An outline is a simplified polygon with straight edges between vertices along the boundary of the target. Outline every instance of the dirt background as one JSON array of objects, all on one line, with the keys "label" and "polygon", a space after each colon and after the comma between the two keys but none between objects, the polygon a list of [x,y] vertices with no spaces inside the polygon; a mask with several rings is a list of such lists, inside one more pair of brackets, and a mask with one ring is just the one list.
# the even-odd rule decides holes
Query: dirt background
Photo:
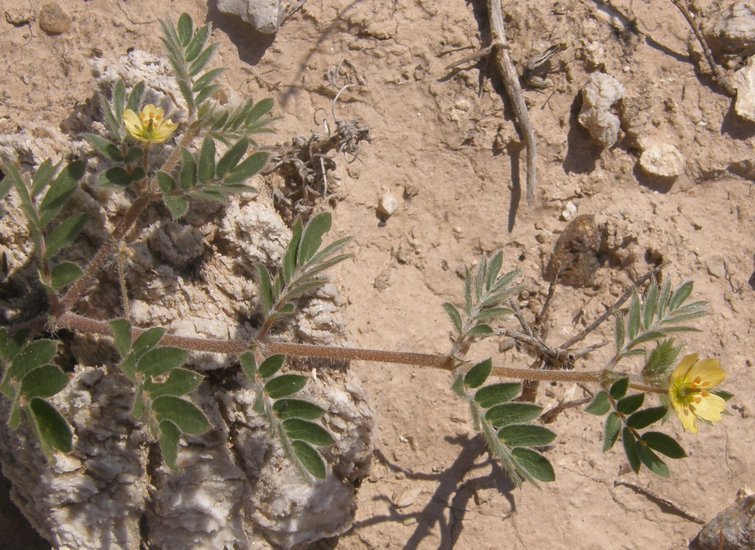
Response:
[{"label": "dirt background", "polygon": [[[602,422],[573,409],[562,413],[550,427],[560,435],[547,454],[556,469],[557,481],[542,488],[514,489],[486,457],[462,403],[451,394],[448,374],[380,364],[352,363],[351,372],[362,381],[375,413],[375,458],[372,473],[360,488],[354,528],[327,548],[682,548],[701,527],[672,508],[615,481],[631,481],[707,520],[735,501],[737,491],[755,482],[752,355],[755,230],[753,202],[755,126],[737,119],[726,96],[694,67],[698,49],[683,18],[669,1],[616,0],[614,12],[599,0],[519,1],[503,6],[512,55],[519,66],[557,43],[567,46],[550,61],[548,89],[524,88],[539,148],[537,204],[524,204],[524,154],[517,152],[518,134],[494,67],[472,61],[456,72],[444,68],[490,43],[484,1],[307,1],[272,37],[259,34],[203,1],[59,0],[73,23],[61,36],[47,36],[34,19],[19,27],[1,20],[0,134],[34,125],[43,138],[48,127],[65,130],[72,112],[93,96],[92,57],[119,57],[132,48],[161,53],[159,20],[187,11],[199,22],[212,21],[220,48],[214,64],[229,68],[221,80],[231,94],[276,98],[277,132],[260,138],[267,147],[335,129],[335,120],[356,121],[368,128],[373,142],[362,142],[356,159],[332,155],[338,166],[329,179],[330,201],[317,201],[316,208],[333,207],[334,237],[353,235],[353,259],[334,269],[333,278],[344,300],[343,314],[355,346],[442,353],[450,350],[449,325],[440,304],[461,301],[463,268],[484,252],[504,250],[504,267],[521,269],[530,291],[520,297],[524,309],[537,312],[548,288],[541,273],[566,222],[560,216],[568,202],[632,240],[623,266],[607,261],[587,288],[558,287],[548,327],[551,342],[563,341],[599,315],[637,277],[662,259],[666,277],[694,280],[696,295],[709,301],[713,315],[701,322],[702,334],[683,337],[690,350],[719,358],[729,374],[732,415],[715,427],[703,426],[700,436],[681,435],[690,458],[672,465],[672,479],[624,474],[620,452],[600,453]],[[602,153],[576,121],[581,86],[598,66],[626,87],[621,138],[616,146]],[[672,142],[686,157],[685,173],[671,184],[658,184],[636,168],[639,137]],[[0,548],[46,547],[11,506],[5,489],[0,500]],[[471,359],[494,355],[495,363],[525,367],[529,357],[514,350],[499,353],[497,340],[472,348]],[[585,396],[581,388],[555,384],[540,386],[538,401],[547,407]],[[0,10],[36,14],[41,1],[0,0]],[[387,194],[397,199],[397,211],[382,224],[375,213],[380,198]],[[719,1],[697,1],[706,28],[718,20]],[[337,84],[352,83],[333,106],[336,89],[325,76],[341,64]],[[577,368],[600,368],[609,354],[603,349]],[[265,183],[280,185],[280,177],[270,176]],[[604,331],[590,341],[609,337]]]}]

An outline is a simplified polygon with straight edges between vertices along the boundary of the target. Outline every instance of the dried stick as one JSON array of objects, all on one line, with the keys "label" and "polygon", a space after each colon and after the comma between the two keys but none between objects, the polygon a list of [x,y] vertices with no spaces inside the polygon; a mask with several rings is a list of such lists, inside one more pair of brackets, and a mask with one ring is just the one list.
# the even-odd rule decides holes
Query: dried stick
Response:
[{"label": "dried stick", "polygon": [[711,69],[713,80],[731,97],[736,97],[736,90],[733,86],[729,77],[726,73],[716,62],[701,30],[699,25],[690,12],[687,4],[687,0],[672,0],[672,2],[680,11],[689,25],[700,44],[707,61]]},{"label": "dried stick", "polygon": [[527,164],[526,191],[527,203],[532,204],[535,196],[536,180],[536,145],[534,132],[529,117],[518,75],[510,57],[508,43],[505,32],[501,6],[501,0],[488,0],[488,12],[491,30],[491,45],[497,67],[502,78],[506,93],[512,103],[512,107],[526,146]]},{"label": "dried stick", "polygon": [[684,508],[670,500],[644,487],[633,482],[621,480],[614,481],[614,486],[625,486],[648,498],[660,506],[665,506],[669,508],[678,515],[686,519],[699,524],[705,524],[706,522],[703,518],[684,509]]}]

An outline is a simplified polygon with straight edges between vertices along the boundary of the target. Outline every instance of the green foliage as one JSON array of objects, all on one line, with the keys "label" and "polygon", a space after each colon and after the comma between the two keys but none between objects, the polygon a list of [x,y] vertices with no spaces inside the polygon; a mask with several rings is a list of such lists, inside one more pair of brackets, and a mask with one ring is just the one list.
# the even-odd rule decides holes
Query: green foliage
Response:
[{"label": "green foliage", "polygon": [[0,381],[0,392],[13,401],[8,424],[10,428],[18,428],[25,413],[30,418],[40,439],[42,448],[48,456],[53,450],[70,452],[72,445],[72,433],[71,428],[54,405],[47,400],[58,394],[67,386],[68,376],[57,366],[51,363],[57,354],[57,342],[49,339],[29,340],[29,331],[19,331],[15,333],[10,333],[3,327],[0,331],[0,367],[2,367],[2,381]]},{"label": "green foliage", "polygon": [[638,473],[643,464],[654,473],[662,477],[668,477],[669,473],[667,465],[654,451],[664,454],[670,458],[681,458],[686,456],[681,446],[671,437],[663,433],[651,431],[643,433],[639,432],[664,419],[668,412],[668,407],[664,405],[641,409],[645,399],[645,393],[627,394],[630,386],[628,378],[622,378],[612,384],[608,390],[599,392],[585,410],[592,414],[600,416],[606,415],[603,433],[603,453],[612,449],[621,434],[625,455],[632,469]]},{"label": "green foliage", "polygon": [[277,435],[287,456],[297,468],[305,480],[310,482],[314,479],[324,479],[327,473],[324,461],[315,447],[331,446],[334,442],[331,434],[320,425],[312,421],[321,417],[326,412],[322,408],[308,401],[290,398],[304,388],[308,379],[304,376],[292,374],[279,374],[286,358],[282,355],[273,355],[268,357],[258,366],[252,352],[247,352],[239,357],[243,371],[254,388],[256,395],[256,410],[262,414],[270,425],[272,434]]},{"label": "green foliage", "polygon": [[555,476],[552,466],[544,456],[530,447],[547,447],[557,436],[545,427],[529,423],[540,415],[542,407],[530,403],[510,402],[521,394],[522,385],[518,383],[499,383],[481,387],[487,380],[491,372],[492,365],[491,360],[487,359],[475,365],[464,374],[457,374],[454,389],[469,405],[475,426],[482,434],[492,455],[501,465],[513,482],[519,487],[525,480],[535,483],[553,481]]},{"label": "green foliage", "polygon": [[210,423],[201,409],[183,397],[198,388],[203,379],[201,375],[182,367],[188,358],[188,352],[182,349],[159,345],[165,333],[164,329],[157,327],[146,330],[132,341],[133,331],[127,319],[117,319],[109,322],[116,349],[121,357],[120,368],[135,385],[134,401],[131,412],[136,418],[146,420],[151,434],[158,440],[166,465],[175,469],[179,442],[181,434],[198,435],[210,429]]},{"label": "green foliage", "polygon": [[[702,301],[685,304],[693,289],[693,283],[689,281],[682,284],[672,292],[671,283],[668,279],[660,289],[654,280],[642,300],[634,292],[627,311],[617,313],[616,318],[615,344],[617,361],[623,358],[638,355],[645,356],[645,349],[641,346],[649,342],[667,339],[674,333],[693,332],[698,330],[687,323],[707,314],[707,303]],[[651,378],[658,378],[658,361],[664,358],[663,364],[669,359],[671,352],[668,346],[662,351],[665,355],[654,359],[654,367],[647,375]]]},{"label": "green foliage", "polygon": [[442,304],[448,314],[455,332],[454,337],[458,349],[463,350],[472,342],[486,338],[494,333],[491,323],[513,312],[503,305],[507,300],[521,290],[521,286],[513,285],[520,273],[516,270],[501,274],[503,259],[502,252],[498,252],[489,260],[485,257],[481,257],[477,270],[474,276],[467,268],[464,289],[465,301],[463,311],[466,321],[462,317],[462,313],[451,303]]},{"label": "green foliage", "polygon": [[297,218],[292,231],[292,236],[283,259],[282,267],[273,278],[265,265],[259,264],[257,268],[259,282],[260,304],[267,322],[271,323],[295,313],[291,300],[318,289],[324,282],[318,277],[322,272],[348,258],[349,254],[338,254],[351,238],[340,239],[321,248],[324,236],[331,228],[331,214],[325,212],[313,216],[305,226]]}]

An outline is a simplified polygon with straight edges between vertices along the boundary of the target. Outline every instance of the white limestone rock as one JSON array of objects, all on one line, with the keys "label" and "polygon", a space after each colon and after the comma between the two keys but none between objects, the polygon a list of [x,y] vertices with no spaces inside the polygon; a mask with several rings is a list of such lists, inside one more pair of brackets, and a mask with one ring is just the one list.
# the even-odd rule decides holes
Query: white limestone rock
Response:
[{"label": "white limestone rock", "polygon": [[723,46],[727,51],[742,51],[755,45],[755,8],[751,2],[745,1],[740,1],[731,5],[722,15],[715,27],[714,32],[715,37]]},{"label": "white limestone rock", "polygon": [[217,9],[222,13],[237,16],[249,24],[257,31],[264,34],[275,34],[280,26],[285,10],[280,0],[217,0]]},{"label": "white limestone rock", "polygon": [[740,117],[751,122],[755,122],[755,56],[751,56],[746,65],[736,72],[733,77],[733,85],[737,92],[736,98],[734,104],[734,111]]},{"label": "white limestone rock", "polygon": [[604,73],[592,73],[581,92],[583,104],[578,117],[579,122],[590,134],[593,140],[603,148],[611,147],[616,143],[620,126],[619,117],[611,110],[612,106],[624,97],[625,90],[621,83],[613,77]]},{"label": "white limestone rock", "polygon": [[685,160],[681,151],[673,145],[668,143],[661,142],[659,143],[652,143],[643,148],[643,151],[639,159],[639,165],[646,174],[657,177],[669,179],[674,179],[683,173],[685,164]]}]

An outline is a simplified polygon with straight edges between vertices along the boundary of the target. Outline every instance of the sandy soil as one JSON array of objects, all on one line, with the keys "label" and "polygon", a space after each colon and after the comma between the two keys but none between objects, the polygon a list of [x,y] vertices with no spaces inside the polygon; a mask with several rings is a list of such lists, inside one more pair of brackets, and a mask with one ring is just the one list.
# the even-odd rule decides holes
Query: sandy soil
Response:
[{"label": "sandy soil", "polygon": [[[131,47],[161,53],[159,20],[187,11],[198,21],[212,21],[220,48],[215,63],[229,68],[221,81],[236,94],[276,98],[277,132],[260,140],[268,147],[335,127],[335,120],[356,120],[368,128],[373,142],[361,144],[356,161],[334,156],[338,166],[330,181],[336,237],[353,234],[352,260],[338,267],[332,276],[346,302],[343,312],[355,346],[442,353],[449,351],[449,325],[440,304],[461,301],[461,271],[482,253],[503,249],[506,267],[520,269],[531,292],[521,297],[525,308],[538,311],[548,286],[541,273],[565,224],[560,215],[568,202],[636,241],[624,266],[603,265],[588,288],[558,287],[548,327],[552,342],[562,341],[598,316],[637,276],[662,259],[666,277],[694,280],[699,298],[709,300],[713,314],[701,323],[702,333],[683,338],[691,350],[719,358],[728,372],[733,416],[698,436],[681,436],[690,458],[672,465],[672,479],[624,474],[620,452],[600,453],[601,423],[577,410],[565,411],[550,427],[560,435],[548,453],[558,480],[542,488],[514,489],[488,459],[461,402],[450,393],[448,374],[380,364],[352,363],[351,372],[362,380],[375,412],[375,458],[372,474],[361,486],[355,526],[329,548],[681,548],[701,527],[667,506],[615,481],[631,481],[707,520],[734,501],[737,490],[755,483],[754,435],[752,415],[753,267],[755,244],[753,198],[755,127],[739,120],[730,109],[730,99],[694,68],[687,25],[669,1],[618,0],[612,4],[637,22],[633,33],[598,0],[522,1],[504,5],[512,57],[521,65],[557,43],[567,47],[550,60],[549,88],[524,88],[539,148],[537,204],[529,206],[519,198],[524,181],[524,155],[516,152],[519,137],[494,67],[472,61],[456,72],[444,68],[489,43],[484,1],[386,1],[310,0],[272,36],[258,35],[200,0],[151,1],[59,0],[72,21],[70,29],[57,37],[44,34],[35,20],[21,26],[0,22],[0,53],[5,68],[0,81],[0,134],[30,125],[65,130],[75,109],[92,96],[91,57],[124,55]],[[579,89],[597,65],[626,87],[624,128],[616,146],[601,152],[577,122]],[[636,169],[639,136],[672,142],[686,157],[685,172],[671,185],[660,186]],[[0,547],[22,547],[24,521],[3,506],[2,528]],[[556,384],[540,386],[538,401],[548,407],[585,396],[580,388]],[[493,354],[498,363],[524,367],[530,360],[514,350],[499,354],[496,341],[472,350],[473,359]],[[383,224],[375,214],[380,196],[395,196],[399,209]],[[0,11],[36,12],[41,1],[0,0]],[[325,76],[340,65],[339,82],[354,84],[333,104],[335,91]],[[716,23],[718,1],[700,0],[706,25]],[[600,367],[608,352],[600,352],[577,368]]]}]

